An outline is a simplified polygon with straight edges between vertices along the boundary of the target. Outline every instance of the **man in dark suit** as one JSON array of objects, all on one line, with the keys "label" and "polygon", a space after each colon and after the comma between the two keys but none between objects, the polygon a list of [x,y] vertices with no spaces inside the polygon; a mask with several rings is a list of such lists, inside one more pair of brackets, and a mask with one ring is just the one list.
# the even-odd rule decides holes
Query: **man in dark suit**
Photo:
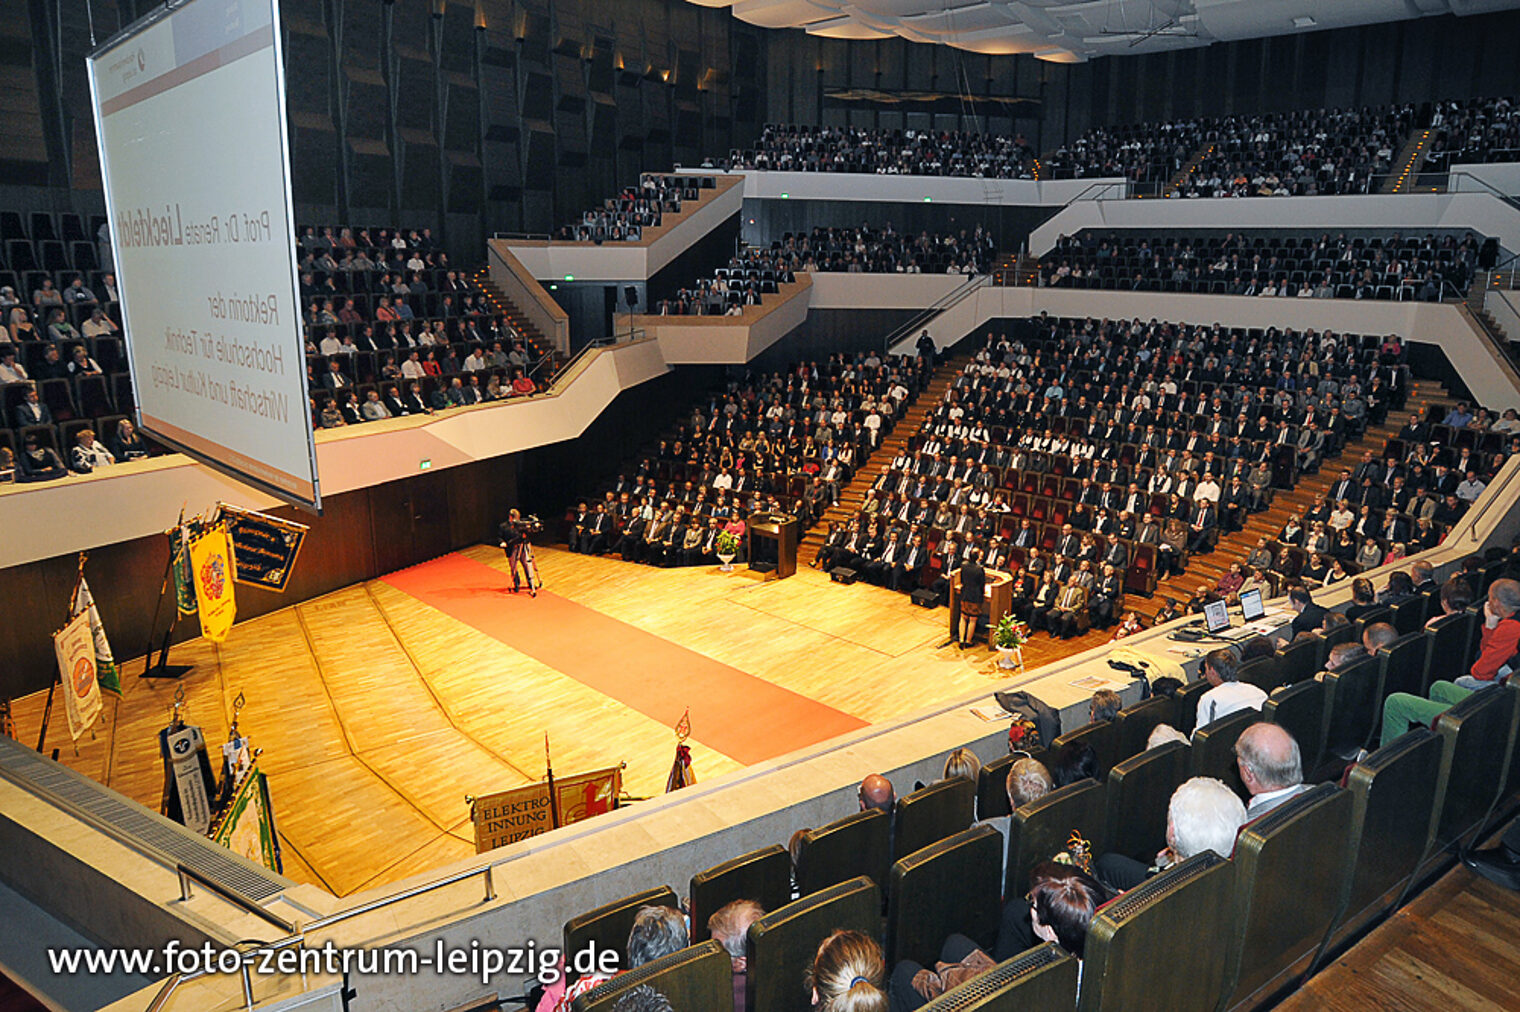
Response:
[{"label": "man in dark suit", "polygon": [[1198,501],[1190,527],[1192,533],[1189,544],[1189,551],[1194,554],[1200,554],[1208,550],[1212,529],[1217,525],[1217,515],[1214,505],[1206,499]]},{"label": "man in dark suit", "polygon": [[35,387],[29,387],[24,394],[23,399],[15,408],[14,415],[17,429],[21,429],[35,425],[46,425],[53,424],[53,417],[47,405],[40,402]]},{"label": "man in dark suit", "polygon": [[1327,610],[1313,602],[1309,591],[1301,587],[1297,587],[1289,592],[1289,605],[1297,613],[1290,627],[1291,637],[1307,631],[1320,631]]},{"label": "man in dark suit", "polygon": [[920,535],[915,533],[911,536],[907,549],[902,552],[899,560],[894,563],[888,578],[889,589],[901,592],[915,589],[919,581],[920,573],[927,556]]},{"label": "man in dark suit", "polygon": [[986,575],[981,563],[982,554],[980,549],[972,549],[959,569],[960,579],[959,613],[956,619],[956,644],[962,648],[975,637],[977,624],[983,607],[986,587]]}]

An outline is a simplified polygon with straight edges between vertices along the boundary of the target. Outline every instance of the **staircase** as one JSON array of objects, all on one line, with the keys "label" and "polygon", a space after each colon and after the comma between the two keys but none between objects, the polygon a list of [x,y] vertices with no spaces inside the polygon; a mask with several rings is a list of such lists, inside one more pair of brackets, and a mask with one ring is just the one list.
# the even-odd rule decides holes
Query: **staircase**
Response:
[{"label": "staircase", "polygon": [[1035,286],[1038,282],[1039,258],[1026,252],[1005,254],[992,268],[996,285],[1003,287],[1016,286]]},{"label": "staircase", "polygon": [[1407,193],[1412,191],[1418,176],[1418,171],[1424,159],[1425,150],[1431,135],[1431,130],[1417,130],[1409,138],[1393,162],[1397,172],[1382,181],[1379,192],[1386,194]]},{"label": "staircase", "polygon": [[1164,186],[1162,196],[1167,197],[1173,196],[1199,167],[1206,158],[1213,154],[1216,145],[1209,144],[1196,152]]},{"label": "staircase", "polygon": [[830,522],[849,520],[858,515],[873,481],[889,467],[891,461],[921,429],[927,415],[939,406],[956,375],[971,360],[968,355],[943,362],[937,367],[929,383],[896,421],[892,430],[858,468],[849,484],[840,490],[840,500],[828,509],[803,537],[798,550],[799,560],[811,566],[816,559],[827,535]]},{"label": "staircase", "polygon": [[1404,411],[1391,412],[1382,425],[1368,427],[1361,439],[1343,446],[1340,457],[1324,462],[1316,474],[1301,476],[1293,490],[1277,490],[1269,510],[1249,516],[1243,530],[1221,537],[1215,550],[1205,555],[1190,557],[1185,573],[1160,582],[1152,599],[1128,594],[1124,607],[1143,616],[1149,622],[1167,598],[1184,603],[1199,585],[1213,587],[1233,562],[1243,563],[1259,537],[1274,540],[1290,514],[1302,515],[1336,480],[1343,465],[1353,466],[1368,449],[1381,456],[1387,440],[1393,438],[1408,419],[1419,408],[1428,406],[1433,417],[1441,418],[1456,401],[1439,383],[1429,380],[1414,380]]},{"label": "staircase", "polygon": [[[480,290],[491,307],[491,312],[502,316],[523,339],[531,353],[531,357],[534,361],[554,350],[545,336],[526,316],[521,309],[499,288],[492,282],[488,268],[482,266],[471,278],[472,283]],[[556,353],[556,368],[560,364]]]}]

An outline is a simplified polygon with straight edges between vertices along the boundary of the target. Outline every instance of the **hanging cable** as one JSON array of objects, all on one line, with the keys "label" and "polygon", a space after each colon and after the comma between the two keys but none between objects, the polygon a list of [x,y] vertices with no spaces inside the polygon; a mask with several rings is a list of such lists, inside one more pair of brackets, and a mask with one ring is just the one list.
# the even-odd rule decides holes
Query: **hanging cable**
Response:
[{"label": "hanging cable", "polygon": [[93,17],[93,0],[86,0],[86,8],[90,45],[92,50],[96,47],[97,43]]}]

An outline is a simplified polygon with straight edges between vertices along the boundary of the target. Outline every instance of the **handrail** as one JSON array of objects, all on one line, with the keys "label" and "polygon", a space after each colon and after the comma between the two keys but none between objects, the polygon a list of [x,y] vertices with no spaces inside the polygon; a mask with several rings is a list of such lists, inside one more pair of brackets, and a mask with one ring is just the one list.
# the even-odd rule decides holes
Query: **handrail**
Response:
[{"label": "handrail", "polygon": [[901,342],[922,325],[960,302],[972,292],[978,290],[988,284],[992,276],[990,273],[970,276],[967,281],[947,293],[887,334],[883,339],[882,346],[884,352],[889,352],[893,345]]},{"label": "handrail", "polygon": [[289,934],[294,934],[298,932],[297,924],[280,917],[252,900],[214,881],[179,862],[176,867],[181,893],[180,898],[181,902],[186,902],[192,897],[191,882],[199,884],[224,900],[264,920]]},{"label": "handrail", "polygon": [[[481,867],[463,871],[345,910],[319,918],[304,925],[289,925],[287,937],[249,949],[246,953],[273,952],[304,943],[308,934],[478,876],[485,877],[484,904],[497,899],[494,884],[494,865],[489,863]],[[145,1012],[161,1012],[179,985],[209,975],[210,971],[203,968],[189,973],[174,972],[155,995]],[[252,960],[245,955],[241,967],[244,1008],[251,1011],[254,1007],[251,978]],[[179,866],[182,899],[188,898],[187,875],[214,891],[221,891],[217,885]],[[249,907],[249,911],[269,919],[276,917],[268,911]],[[243,906],[247,902],[229,892],[222,894],[231,901]],[[286,922],[274,921],[280,926]]]}]

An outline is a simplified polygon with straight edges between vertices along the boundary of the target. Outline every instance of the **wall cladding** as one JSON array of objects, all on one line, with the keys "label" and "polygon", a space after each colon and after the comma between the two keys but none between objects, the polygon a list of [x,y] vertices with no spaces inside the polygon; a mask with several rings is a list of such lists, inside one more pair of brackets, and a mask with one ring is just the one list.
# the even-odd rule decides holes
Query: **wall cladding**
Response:
[{"label": "wall cladding", "polygon": [[[848,41],[754,28],[723,11],[676,0],[282,0],[296,206],[302,221],[431,227],[460,263],[479,263],[490,232],[549,232],[647,172],[745,147],[768,121],[924,129],[968,129],[1023,133],[1043,152],[1097,124],[1520,92],[1520,20],[1511,13],[1423,19],[1061,66],[1025,56],[986,56],[901,40]],[[57,189],[99,187],[82,60],[90,45],[84,5],[66,0],[30,0],[34,93],[46,143],[49,179]],[[839,89],[918,90],[977,100],[959,111],[915,112],[910,103],[866,106],[829,97]],[[153,6],[146,0],[92,0],[97,33],[103,39]]]},{"label": "wall cladding", "polygon": [[[286,507],[271,512],[312,526],[287,592],[280,594],[238,585],[238,620],[251,618],[475,544],[489,541],[507,510],[516,504],[520,455],[508,455],[324,499],[324,516],[315,519]],[[45,689],[55,674],[50,636],[64,612],[76,570],[73,555],[6,569],[0,576],[12,599],[33,602],[35,607],[9,609],[0,615],[0,699]],[[147,642],[167,558],[168,539],[156,535],[91,551],[87,573],[118,659],[139,658]],[[176,625],[175,641],[199,635],[198,621],[193,616]],[[124,674],[128,692],[143,669],[138,660]],[[161,636],[173,602],[158,617],[157,634]]]}]

